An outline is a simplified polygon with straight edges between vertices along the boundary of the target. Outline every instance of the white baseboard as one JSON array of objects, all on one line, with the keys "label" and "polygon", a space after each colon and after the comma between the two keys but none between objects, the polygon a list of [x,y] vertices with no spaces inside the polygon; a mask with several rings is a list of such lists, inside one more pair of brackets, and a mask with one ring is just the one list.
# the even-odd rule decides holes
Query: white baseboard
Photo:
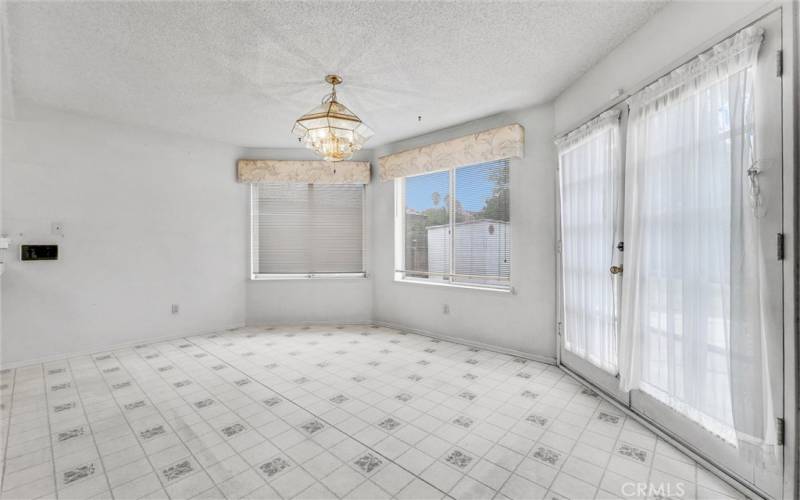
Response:
[{"label": "white baseboard", "polygon": [[13,369],[56,361],[64,359],[92,355],[131,347],[136,345],[162,342],[187,337],[209,334],[220,331],[244,327],[242,323],[238,324],[220,327],[212,330],[206,330],[191,332],[186,332],[179,334],[172,334],[115,344],[96,349],[57,354],[22,361],[18,361],[6,363],[0,363],[0,368],[5,369]]},{"label": "white baseboard", "polygon": [[395,329],[446,341],[478,348],[485,350],[514,356],[527,359],[552,365],[556,365],[556,358],[517,350],[470,340],[429,331],[413,328],[400,324],[377,320],[371,322],[377,325]]}]

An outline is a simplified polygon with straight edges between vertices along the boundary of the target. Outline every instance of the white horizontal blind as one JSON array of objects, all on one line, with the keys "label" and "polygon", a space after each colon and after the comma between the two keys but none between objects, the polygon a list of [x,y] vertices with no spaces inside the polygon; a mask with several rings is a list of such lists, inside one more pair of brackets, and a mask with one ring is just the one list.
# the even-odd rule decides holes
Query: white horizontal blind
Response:
[{"label": "white horizontal blind", "polygon": [[258,275],[319,275],[364,273],[363,253],[364,249],[364,185],[350,184],[261,183],[252,185],[252,244],[253,274]]},{"label": "white horizontal blind", "polygon": [[507,285],[510,279],[511,251],[511,232],[509,198],[509,169],[508,160],[501,160],[454,169],[455,178],[454,241],[453,257],[454,265],[453,281],[467,283],[500,286]]},{"label": "white horizontal blind", "polygon": [[471,284],[505,287],[510,286],[511,240],[509,193],[509,160],[500,160],[448,170],[404,178],[404,268],[399,270],[405,278],[428,280],[432,282]]}]

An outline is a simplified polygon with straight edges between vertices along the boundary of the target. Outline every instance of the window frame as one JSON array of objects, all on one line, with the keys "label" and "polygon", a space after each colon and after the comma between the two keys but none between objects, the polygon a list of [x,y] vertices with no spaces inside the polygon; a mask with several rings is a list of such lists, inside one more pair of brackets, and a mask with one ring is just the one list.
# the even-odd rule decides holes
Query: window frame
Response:
[{"label": "window frame", "polygon": [[[449,247],[449,262],[452,270],[455,263],[454,257],[455,246],[452,242],[456,223],[453,208],[457,202],[456,192],[456,169],[475,165],[463,165],[448,169],[394,178],[394,263],[393,274],[395,283],[484,291],[499,293],[517,294],[513,282],[513,239],[508,251],[511,256],[509,266],[509,278],[506,285],[497,285],[452,281],[446,282],[434,281],[424,278],[408,277],[409,271],[404,269],[405,265],[405,203],[406,179],[438,172],[448,172],[450,199],[451,205],[448,209],[449,219],[449,233],[451,240]],[[513,162],[512,158],[505,158],[509,171],[509,178]],[[511,184],[509,180],[508,189],[511,197]],[[509,218],[511,211],[511,204],[509,200]]]},{"label": "window frame", "polygon": [[254,183],[250,185],[249,207],[250,215],[249,219],[250,231],[249,253],[250,267],[250,281],[309,280],[319,280],[364,279],[368,278],[367,267],[367,247],[368,237],[367,198],[366,185],[361,185],[362,193],[362,215],[361,219],[362,229],[362,240],[361,251],[363,271],[359,272],[300,273],[256,273],[256,260],[254,254],[254,244],[258,237],[255,221],[255,203],[258,192],[258,185]]}]

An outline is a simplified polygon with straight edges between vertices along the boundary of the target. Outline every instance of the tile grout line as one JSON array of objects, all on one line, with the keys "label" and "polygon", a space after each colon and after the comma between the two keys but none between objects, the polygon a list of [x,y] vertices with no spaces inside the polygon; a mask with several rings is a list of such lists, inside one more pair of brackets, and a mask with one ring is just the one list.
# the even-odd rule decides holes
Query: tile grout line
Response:
[{"label": "tile grout line", "polygon": [[[114,358],[126,372],[132,383],[134,383],[139,390],[150,403],[151,405],[175,435],[181,444],[185,446],[185,443],[181,437],[169,421],[160,410],[157,405],[154,405],[148,393],[144,391],[138,381],[133,377],[125,364],[121,362],[115,351],[111,351]],[[154,471],[162,486],[162,488],[166,495],[171,498],[171,496],[167,490],[167,485],[161,479],[158,468],[154,467]],[[198,464],[202,468],[202,472],[207,473],[201,463],[194,454],[190,448],[187,445],[186,448],[191,456]],[[131,426],[131,430],[134,431],[134,435],[141,447],[141,442],[137,436],[135,431]],[[113,390],[112,391],[112,397],[114,397]],[[183,478],[186,479],[192,475]],[[136,354],[141,359],[137,352]],[[146,365],[150,365],[145,362]]]},{"label": "tile grout line", "polygon": [[[80,387],[77,379],[74,375],[70,359],[66,359],[66,364],[68,367],[71,380],[73,380],[76,386],[75,388],[77,397],[81,405],[82,412],[86,420],[86,424],[88,427],[91,434],[92,441],[97,452],[99,462],[103,468],[103,472],[108,488],[108,492],[112,500],[114,499],[113,490],[112,492],[110,481],[107,474],[107,470],[103,461],[103,457],[97,444],[93,430],[80,392]],[[50,409],[48,404],[47,410],[49,414]]]},{"label": "tile grout line", "polygon": [[[305,408],[283,394],[275,390],[239,369],[230,364],[230,362],[220,358],[215,354],[209,352],[203,347],[188,339],[185,339],[208,354],[229,366],[246,377],[253,380],[281,397],[301,410],[324,422],[325,424],[334,429],[373,452],[379,455],[400,468],[407,472],[413,477],[419,479],[442,493],[447,497],[452,498],[448,494],[412,472],[388,457],[374,449],[348,433],[344,432],[335,425],[332,424],[327,420]],[[235,353],[231,352],[232,355],[239,356]],[[410,482],[403,487],[407,487]]]},{"label": "tile grout line", "polygon": [[[469,348],[469,352],[476,353],[484,351],[497,355],[502,355],[506,356],[506,354],[493,351],[489,350],[480,349],[472,346],[459,344],[458,343],[448,342],[448,343],[465,347]],[[448,453],[446,452],[438,456],[434,457],[426,453],[424,453],[434,460],[431,464],[424,469],[420,474],[413,474],[421,479],[422,472],[426,471],[435,465],[435,464],[440,462],[440,459],[444,457]],[[462,474],[462,478],[466,477],[486,486],[493,490],[497,493],[499,493],[499,489],[496,489],[484,483],[465,472],[458,469],[453,469]],[[459,363],[452,362],[449,367],[447,366],[438,370],[438,371],[433,374],[426,374],[424,378],[428,378],[437,374],[445,372],[449,368],[455,367]],[[455,411],[456,414],[465,414],[465,412],[456,409],[443,404],[444,403],[440,403],[436,406],[444,406],[451,410]],[[488,451],[480,455],[474,453],[470,453],[476,458],[476,463],[481,460],[487,455]],[[465,449],[456,443],[452,442],[450,448],[451,449]],[[410,369],[414,367],[408,364],[402,365],[408,368],[414,373],[418,373],[416,369]],[[453,424],[453,421],[442,421],[442,427],[448,424]],[[232,355],[239,356],[241,357],[241,355],[226,348],[227,351],[231,352]],[[565,376],[564,372],[559,372],[560,377],[559,380],[562,380]],[[436,339],[431,339],[431,342],[434,342],[438,344],[442,340]],[[507,435],[512,433],[509,429],[503,434],[504,438]],[[547,388],[543,394],[545,394],[551,390],[552,386]],[[538,439],[532,442],[531,448],[539,441]],[[367,404],[367,406],[377,409],[375,405],[371,404]],[[526,360],[526,362],[531,361],[535,363],[540,363],[539,361],[533,360]],[[549,368],[545,367],[540,373],[544,373]],[[406,333],[404,332],[397,332],[398,334],[406,336]],[[480,421],[484,423],[488,423],[484,417]],[[463,388],[458,390],[467,390],[469,386],[468,385]],[[435,389],[430,389],[429,387],[428,393],[436,391]],[[426,354],[432,355],[435,357],[438,357],[432,353],[428,353],[426,350]],[[529,411],[536,403],[535,404],[528,406]],[[474,360],[474,354],[468,355]],[[478,366],[477,370],[487,370],[484,368],[479,368]],[[305,393],[312,394],[312,392],[305,390]],[[405,422],[409,425],[415,425],[410,422]],[[499,441],[492,444],[498,445]],[[510,375],[506,379],[510,378],[514,375]],[[489,460],[489,462],[495,465],[499,464],[495,464]],[[417,449],[415,446],[411,446],[412,448]],[[565,411],[563,407],[560,411]],[[394,436],[391,434],[386,434],[389,436]],[[527,453],[524,458],[528,458]],[[468,373],[472,370],[467,369]],[[503,383],[498,381],[497,381],[498,384]],[[506,470],[505,467],[499,466]],[[423,354],[423,358],[427,357]],[[513,362],[512,360],[507,363]],[[418,352],[413,354],[419,354]],[[512,356],[516,358],[518,356]],[[449,359],[448,357],[443,359]],[[504,402],[508,402],[505,399]],[[378,410],[382,412],[384,410]],[[428,433],[432,435],[434,433]],[[560,472],[560,469],[557,470]],[[455,487],[456,485],[452,486]]]},{"label": "tile grout line", "polygon": [[[192,383],[197,385],[201,387],[204,392],[206,392],[213,397],[214,400],[223,407],[227,409],[230,414],[234,415],[239,418],[244,420],[238,413],[226,404],[220,400],[219,396],[216,392],[212,392],[208,387],[201,383],[197,381],[197,377],[188,373],[182,368],[178,367],[178,368],[183,374],[185,376],[189,377],[189,376],[193,377]],[[173,364],[171,365],[175,367],[175,361],[171,357],[167,357],[163,356],[164,352],[154,346],[158,345],[163,343],[158,342],[160,343],[150,344],[148,346],[155,350],[161,356],[166,360]],[[230,445],[229,445],[234,452],[234,454],[248,464],[249,468],[257,472],[258,467],[254,465],[250,465],[249,461],[245,459],[242,455],[240,451],[234,448]],[[212,478],[214,485],[210,488],[198,494],[201,494],[212,489],[218,489],[219,485],[223,484],[228,481],[236,477],[237,476],[232,476],[218,483]],[[209,434],[216,432],[218,429],[213,428],[209,423],[207,418],[200,414],[195,410],[193,409],[202,419],[204,423],[208,424],[212,431],[209,432]],[[271,440],[263,435],[255,428],[248,422],[249,428],[258,434],[271,444],[272,444]],[[187,400],[182,394],[178,393],[179,398],[183,401],[189,406],[193,406],[192,403]],[[213,467],[213,466],[223,462],[226,458],[213,463],[207,467]],[[260,486],[255,488],[251,491],[244,496],[246,496],[262,487]],[[208,370],[208,368],[201,363],[197,363],[201,368]],[[163,375],[158,375],[165,383],[169,383],[164,377]],[[198,462],[200,466],[207,470],[206,466]],[[183,338],[179,338],[177,339],[173,339],[173,341],[182,340],[186,340]],[[299,463],[298,465],[301,469],[305,471],[305,469]],[[269,481],[265,481],[266,485],[270,486],[274,490],[269,484]],[[222,443],[228,444],[223,438]],[[188,358],[185,354],[181,352],[180,354]],[[167,341],[166,344],[171,345],[170,341]],[[150,365],[146,360],[145,362],[150,366]],[[189,361],[197,361],[189,359]],[[279,417],[279,419],[284,420]],[[281,494],[278,492],[279,496]],[[171,353],[167,353],[168,355]]]},{"label": "tile grout line", "polygon": [[[5,440],[3,448],[2,475],[0,475],[0,484],[5,484],[5,474],[7,462],[7,453],[10,435],[10,431],[12,419],[14,397],[16,386],[16,369],[10,372],[12,373],[12,378],[10,400],[8,411],[8,422],[5,431]],[[0,494],[2,494],[1,490]]]},{"label": "tile grout line", "polygon": [[[136,438],[136,433],[130,424],[129,419],[124,410],[110,388],[105,376],[94,358],[94,354],[88,357],[90,358],[101,379],[105,384],[111,399],[119,410],[127,425],[136,440],[138,446],[142,451],[145,458],[148,462],[161,485],[161,481],[158,477],[158,472],[156,467],[152,463],[148,454],[137,437]],[[133,481],[137,480],[147,474],[143,474],[143,475],[117,485],[118,488]],[[108,473],[109,471],[104,468],[104,472],[108,481]],[[171,498],[166,490],[161,486],[168,498]],[[122,467],[130,464],[130,463],[119,466]],[[98,449],[98,454],[101,454],[99,447]],[[120,365],[119,360],[115,357]],[[144,397],[147,397],[146,393]],[[113,496],[113,490],[111,492]],[[123,367],[123,369],[128,370]]]},{"label": "tile grout line", "polygon": [[52,428],[50,418],[50,411],[49,413],[50,406],[48,394],[48,388],[45,373],[45,369],[44,364],[40,364],[41,368],[42,380],[44,386],[45,406],[46,406],[45,411],[47,419],[49,436],[48,437],[50,451],[52,463],[54,486],[54,498],[58,499],[59,494],[58,485],[58,478],[56,468],[56,463],[54,453],[54,449],[52,441]]},{"label": "tile grout line", "polygon": [[[357,442],[371,451],[383,457],[387,460],[410,474],[417,479],[427,484],[449,498],[453,498],[450,495],[426,480],[374,449],[348,433],[343,431],[337,426],[332,424],[327,420],[313,412],[300,405],[291,399],[286,397],[280,392],[273,389],[266,384],[252,377],[227,361],[218,357],[216,354],[210,352],[204,347],[199,345],[189,338],[183,338],[186,340],[227,365],[263,386],[265,388],[277,394],[297,407],[307,412],[316,418],[324,422],[330,427],[338,431]],[[409,482],[404,488],[408,486]]]}]

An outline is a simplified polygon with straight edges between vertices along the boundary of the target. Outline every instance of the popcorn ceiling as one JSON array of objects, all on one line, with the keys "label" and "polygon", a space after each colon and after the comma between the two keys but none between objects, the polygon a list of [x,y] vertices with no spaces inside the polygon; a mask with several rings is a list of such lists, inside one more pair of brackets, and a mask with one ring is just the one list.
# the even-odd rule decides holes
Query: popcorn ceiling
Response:
[{"label": "popcorn ceiling", "polygon": [[297,142],[289,133],[294,119],[312,108],[329,89],[322,77],[334,71],[344,77],[338,96],[376,132],[372,147],[506,110],[549,101],[651,17],[665,2],[632,2],[321,2],[15,2],[6,4],[11,80],[16,98],[112,120],[250,147],[297,147]]}]

